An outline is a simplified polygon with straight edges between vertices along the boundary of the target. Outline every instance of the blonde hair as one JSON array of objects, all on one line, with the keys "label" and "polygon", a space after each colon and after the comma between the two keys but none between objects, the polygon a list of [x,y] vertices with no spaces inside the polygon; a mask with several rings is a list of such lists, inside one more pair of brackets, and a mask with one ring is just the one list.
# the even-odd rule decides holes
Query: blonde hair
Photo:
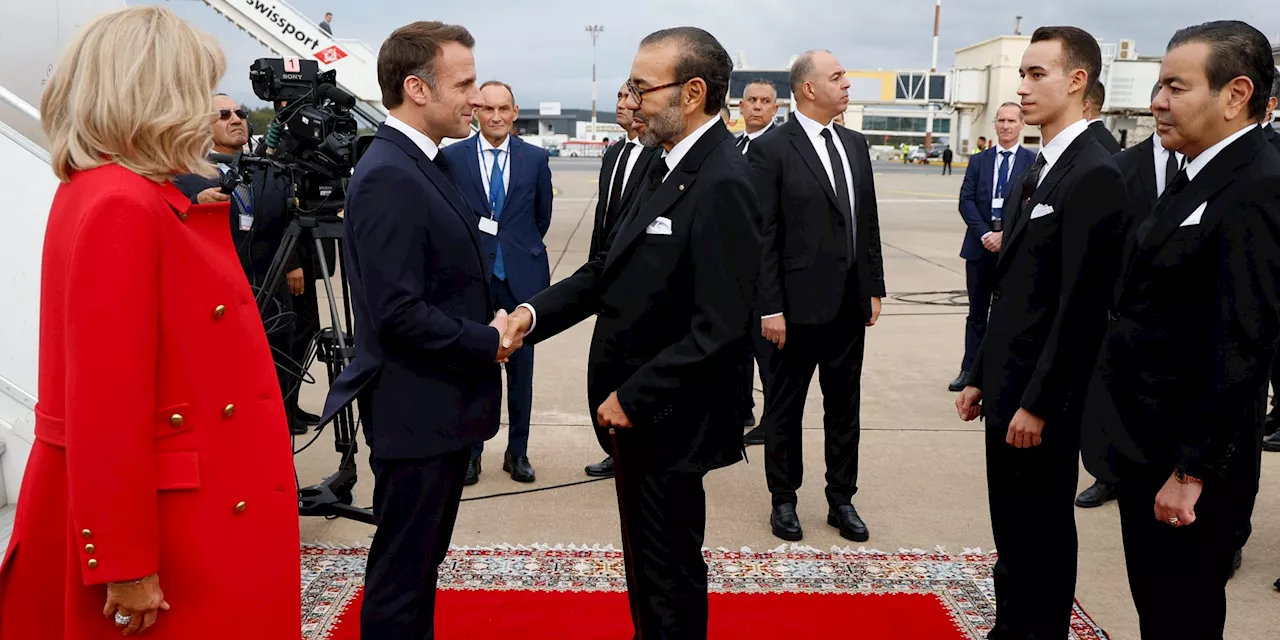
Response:
[{"label": "blonde hair", "polygon": [[42,127],[48,139],[53,171],[64,182],[74,172],[113,163],[160,182],[176,174],[216,175],[206,156],[212,145],[213,90],[225,72],[226,59],[216,42],[163,7],[141,6],[106,12],[82,28],[63,55],[41,98]]}]

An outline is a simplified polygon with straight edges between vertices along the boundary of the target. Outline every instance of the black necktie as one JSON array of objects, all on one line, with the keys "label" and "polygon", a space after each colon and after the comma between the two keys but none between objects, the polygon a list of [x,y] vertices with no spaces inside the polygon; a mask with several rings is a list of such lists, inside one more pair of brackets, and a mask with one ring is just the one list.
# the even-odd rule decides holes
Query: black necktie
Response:
[{"label": "black necktie", "polygon": [[664,157],[655,157],[651,161],[647,171],[645,185],[632,201],[614,233],[620,235],[644,207],[648,200],[660,187],[664,178],[669,171]]},{"label": "black necktie", "polygon": [[854,232],[851,200],[843,162],[836,148],[830,128],[824,128],[821,132],[831,163],[835,190],[837,202],[851,229],[849,240],[850,257],[853,258],[852,232]]},{"label": "black necktie", "polygon": [[620,207],[624,185],[626,181],[626,170],[628,161],[633,145],[624,141],[622,150],[615,164],[613,182],[610,188],[609,199],[607,205],[605,226],[606,230],[611,228],[615,224]]},{"label": "black necktie", "polygon": [[746,148],[749,141],[749,137],[745,132],[740,137],[736,145],[737,149],[745,153]]},{"label": "black necktie", "polygon": [[1157,201],[1153,209],[1136,231],[1136,239],[1139,245],[1143,242],[1156,223],[1169,209],[1171,203],[1184,188],[1188,185],[1190,180],[1186,171],[1184,169],[1177,171],[1176,176]]},{"label": "black necktie", "polygon": [[447,180],[456,188],[458,187],[450,168],[441,150],[437,150],[435,157],[432,161],[444,175]]},{"label": "black necktie", "polygon": [[1166,150],[1167,157],[1166,164],[1166,172],[1164,184],[1164,189],[1168,190],[1170,186],[1173,182],[1180,168],[1178,161],[1174,152],[1170,150]]},{"label": "black necktie", "polygon": [[1024,208],[1029,204],[1035,193],[1038,187],[1041,175],[1048,162],[1041,152],[1027,172],[1023,180],[1022,187],[1022,196],[1023,200],[1021,209]]}]

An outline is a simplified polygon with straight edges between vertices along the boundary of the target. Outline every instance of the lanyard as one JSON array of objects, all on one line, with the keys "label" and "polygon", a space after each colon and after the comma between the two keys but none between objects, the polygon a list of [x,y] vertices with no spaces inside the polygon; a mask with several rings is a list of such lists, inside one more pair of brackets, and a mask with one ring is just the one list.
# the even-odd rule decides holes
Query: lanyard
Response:
[{"label": "lanyard", "polygon": [[[485,149],[482,144],[478,144],[480,156],[480,160],[483,170],[483,177],[486,187],[486,194],[489,198],[490,213],[492,218],[495,216],[494,205],[492,197],[492,186],[489,182],[491,177],[492,169],[492,165],[486,162],[486,158],[487,152],[493,149]],[[509,165],[510,156],[509,145],[506,151],[499,148],[494,148],[500,152],[503,163],[501,168],[503,181],[507,180],[507,172]],[[507,188],[504,184],[503,188],[504,194]]]}]

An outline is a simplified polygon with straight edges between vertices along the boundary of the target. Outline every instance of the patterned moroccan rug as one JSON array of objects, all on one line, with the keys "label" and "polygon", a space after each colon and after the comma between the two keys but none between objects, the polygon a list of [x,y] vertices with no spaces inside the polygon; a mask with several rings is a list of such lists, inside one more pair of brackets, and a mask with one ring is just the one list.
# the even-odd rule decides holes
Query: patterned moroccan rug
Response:
[{"label": "patterned moroccan rug", "polygon": [[[767,551],[706,551],[711,593],[709,605],[710,639],[856,637],[862,640],[982,640],[996,619],[991,572],[996,555],[967,550],[963,555],[919,551],[894,553],[834,548],[827,553],[802,546],[783,546]],[[611,547],[499,547],[483,548],[454,547],[441,569],[436,631],[440,640],[485,640],[517,637],[527,640],[630,640],[632,632],[626,596],[622,554]],[[303,640],[359,640],[359,611],[367,548],[302,547]],[[1105,640],[1108,636],[1076,605],[1070,640]]]}]

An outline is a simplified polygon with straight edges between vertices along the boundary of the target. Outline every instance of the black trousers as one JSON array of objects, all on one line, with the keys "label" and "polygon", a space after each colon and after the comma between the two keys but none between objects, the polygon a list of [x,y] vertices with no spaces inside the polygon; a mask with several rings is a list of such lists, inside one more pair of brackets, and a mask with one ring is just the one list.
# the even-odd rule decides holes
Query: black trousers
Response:
[{"label": "black trousers", "polygon": [[702,553],[706,514],[703,480],[705,473],[672,472],[648,469],[632,463],[624,448],[620,453],[621,475],[614,477],[622,492],[623,536],[629,536],[631,547],[630,565],[635,572],[628,595],[632,607],[633,623],[645,640],[704,640],[707,636],[707,567]]},{"label": "black trousers", "polygon": [[382,640],[430,640],[434,638],[434,612],[438,567],[446,556],[459,507],[470,450],[462,450],[426,459],[384,460],[371,456],[370,461],[375,478],[374,511],[377,526],[369,553],[361,614],[361,637]]},{"label": "black trousers", "polygon": [[943,175],[952,174],[952,163],[947,161],[943,161]]},{"label": "black trousers", "polygon": [[1040,446],[1020,450],[1006,443],[1007,420],[1003,426],[986,428],[986,463],[991,520],[998,559],[993,571],[997,608],[997,622],[987,638],[991,640],[1036,640],[1066,638],[1069,632],[1076,582],[1078,545],[1074,501],[1078,479],[1079,433],[1074,424],[1062,429],[1053,423],[1045,425]]},{"label": "black trousers", "polygon": [[[315,264],[315,246],[309,235],[304,232],[298,243],[296,250],[302,264],[304,285],[304,293],[291,297],[295,315],[294,332],[291,340],[290,357],[299,365],[305,365],[308,353],[321,327],[319,315],[317,287],[318,270]],[[299,381],[295,381],[294,392],[285,398],[286,413],[292,419],[298,408]]]},{"label": "black trousers", "polygon": [[[302,378],[302,373],[292,357],[292,352],[296,321],[293,315],[293,297],[289,292],[287,282],[282,282],[262,313],[262,318],[273,360],[287,416],[292,416],[292,410],[296,403],[296,394]],[[252,283],[255,288],[262,286],[263,281]]]},{"label": "black trousers", "polygon": [[772,359],[778,350],[775,344],[768,340],[762,335],[761,318],[752,310],[752,324],[749,330],[749,345],[744,358],[744,384],[746,392],[747,404],[746,413],[751,413],[755,410],[754,391],[755,369],[758,365],[762,386],[766,390],[772,375],[770,369]]},{"label": "black trousers", "polygon": [[[507,402],[509,418],[508,442],[506,451],[515,456],[527,456],[527,447],[530,433],[531,411],[533,392],[534,364],[534,346],[526,346],[514,352],[505,366],[507,377]],[[510,313],[522,302],[516,298],[507,281],[494,278],[490,281],[494,309],[503,309]],[[479,458],[484,448],[483,441],[473,446],[471,458],[475,459]]]},{"label": "black trousers", "polygon": [[985,252],[979,260],[966,260],[966,285],[968,301],[968,314],[966,318],[965,347],[961,370],[970,372],[986,331],[991,299],[994,288],[995,271],[998,255],[991,252]]},{"label": "black trousers", "polygon": [[772,358],[772,379],[767,387],[764,424],[768,425],[765,444],[765,470],[773,506],[796,503],[798,490],[803,480],[802,435],[804,407],[809,386],[816,367],[823,394],[826,496],[831,509],[850,504],[856,492],[860,435],[860,386],[866,330],[856,286],[851,286],[835,322],[821,325],[787,324],[787,342]]},{"label": "black trousers", "polygon": [[1272,365],[1270,380],[1272,394],[1270,402],[1271,413],[1275,413],[1277,408],[1280,408],[1280,351],[1278,351]]}]

